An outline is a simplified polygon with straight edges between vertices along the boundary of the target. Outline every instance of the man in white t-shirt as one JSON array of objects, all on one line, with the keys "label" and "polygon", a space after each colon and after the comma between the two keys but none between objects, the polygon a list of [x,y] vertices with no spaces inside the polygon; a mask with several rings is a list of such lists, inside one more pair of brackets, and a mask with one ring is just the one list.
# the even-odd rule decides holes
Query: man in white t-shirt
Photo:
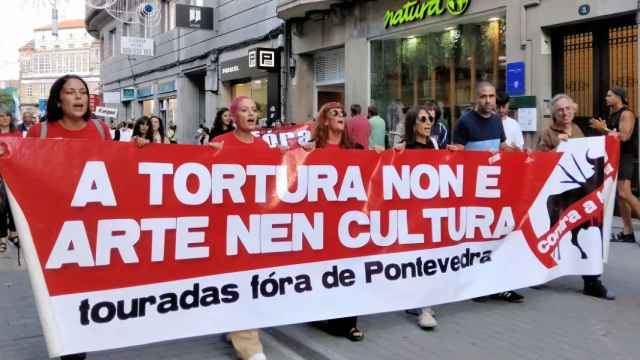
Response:
[{"label": "man in white t-shirt", "polygon": [[510,96],[503,92],[500,92],[497,97],[496,102],[498,115],[501,117],[506,138],[505,144],[522,149],[524,148],[524,140],[521,128],[517,121],[509,116],[509,106]]}]

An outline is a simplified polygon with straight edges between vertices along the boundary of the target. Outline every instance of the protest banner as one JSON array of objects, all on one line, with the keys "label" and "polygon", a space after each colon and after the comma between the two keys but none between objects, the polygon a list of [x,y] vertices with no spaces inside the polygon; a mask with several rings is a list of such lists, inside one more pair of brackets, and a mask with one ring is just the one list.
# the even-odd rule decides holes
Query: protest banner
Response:
[{"label": "protest banner", "polygon": [[268,144],[272,148],[286,147],[290,149],[294,149],[306,144],[310,141],[312,136],[310,125],[306,124],[297,125],[275,128],[261,128],[253,132],[254,136],[260,138]]},{"label": "protest banner", "polygon": [[130,144],[76,140],[5,139],[7,154],[0,158],[0,164],[23,247],[40,317],[51,356],[124,347],[186,337],[419,307],[461,300],[539,284],[567,274],[600,274],[608,240],[620,145],[612,136],[572,140],[562,144],[564,153],[497,153],[418,150],[376,152],[360,150],[269,151],[248,154],[244,147],[228,146],[219,151],[197,146],[151,144],[140,149]]}]

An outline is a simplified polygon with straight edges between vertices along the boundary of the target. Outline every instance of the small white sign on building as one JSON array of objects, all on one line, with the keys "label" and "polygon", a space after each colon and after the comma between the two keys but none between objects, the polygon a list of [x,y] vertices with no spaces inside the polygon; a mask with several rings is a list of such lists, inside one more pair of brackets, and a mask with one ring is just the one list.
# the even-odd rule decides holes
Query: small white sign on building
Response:
[{"label": "small white sign on building", "polygon": [[121,55],[146,56],[154,56],[154,43],[153,39],[147,38],[134,37],[130,37],[123,36],[121,39]]},{"label": "small white sign on building", "polygon": [[114,92],[104,92],[103,95],[103,103],[108,104],[117,104],[121,102],[121,98],[119,90]]},{"label": "small white sign on building", "polygon": [[108,118],[117,118],[117,112],[118,112],[116,108],[100,107],[96,107],[96,109],[94,113],[96,116],[100,116]]}]

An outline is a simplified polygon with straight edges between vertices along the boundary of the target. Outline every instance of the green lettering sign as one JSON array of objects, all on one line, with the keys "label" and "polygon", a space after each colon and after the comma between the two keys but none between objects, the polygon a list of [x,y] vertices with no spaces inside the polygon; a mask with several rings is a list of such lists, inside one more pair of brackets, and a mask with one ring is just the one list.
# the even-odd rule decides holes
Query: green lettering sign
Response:
[{"label": "green lettering sign", "polygon": [[[409,0],[402,7],[396,10],[386,10],[384,18],[385,28],[392,27],[416,21],[423,20],[427,16],[440,16],[447,10],[450,15],[455,16],[460,16],[466,11],[470,4],[471,0]],[[442,3],[446,1],[446,6]]]}]

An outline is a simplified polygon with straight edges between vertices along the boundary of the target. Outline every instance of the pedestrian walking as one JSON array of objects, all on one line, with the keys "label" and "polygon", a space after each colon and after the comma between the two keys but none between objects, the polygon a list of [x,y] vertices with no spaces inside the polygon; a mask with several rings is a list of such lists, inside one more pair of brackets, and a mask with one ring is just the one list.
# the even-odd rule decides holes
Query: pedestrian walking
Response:
[{"label": "pedestrian walking", "polygon": [[638,150],[637,137],[638,139],[638,127],[635,115],[632,110],[628,108],[627,96],[624,88],[616,86],[607,91],[606,100],[607,105],[610,109],[610,115],[606,122],[601,119],[591,119],[590,126],[596,130],[603,134],[611,134],[617,136],[620,141],[620,155],[617,190],[617,201],[619,212],[623,221],[623,232],[612,237],[611,241],[634,243],[636,242],[632,224],[632,211],[640,216],[640,202],[631,191],[631,182],[634,174],[637,170],[634,165],[634,155]]},{"label": "pedestrian walking", "polygon": [[[40,138],[86,139],[94,141],[100,141],[111,140],[111,135],[108,127],[105,123],[91,117],[91,112],[89,106],[89,90],[85,81],[77,75],[65,75],[55,81],[51,88],[47,104],[47,114],[44,122],[37,124],[30,128],[27,137]],[[60,360],[82,360],[86,359],[86,353],[61,356]]]},{"label": "pedestrian walking", "polygon": [[449,132],[447,127],[442,121],[442,113],[440,109],[436,103],[430,102],[426,104],[425,108],[429,116],[435,119],[430,131],[431,135],[435,138],[439,149],[445,149],[449,143]]},{"label": "pedestrian walking", "polygon": [[[496,113],[496,89],[490,82],[482,81],[476,86],[476,101],[474,109],[464,114],[460,119],[454,133],[454,144],[448,146],[449,149],[456,150],[469,150],[488,151],[509,150],[517,149],[505,143],[506,138],[501,118]],[[524,296],[514,291],[507,291],[484,297],[474,298],[478,302],[483,302],[490,298],[496,300],[501,300],[514,303],[518,303],[524,301]]]},{"label": "pedestrian walking", "polygon": [[[270,150],[268,144],[261,139],[253,136],[252,132],[256,129],[258,112],[257,111],[255,101],[248,97],[242,96],[234,99],[231,104],[229,114],[236,126],[235,130],[219,135],[211,140],[210,146],[216,149],[229,148],[233,149],[237,147],[243,154],[251,154],[268,151]],[[228,340],[231,342],[236,351],[239,358],[243,360],[267,360],[260,339],[259,331],[255,329],[231,332],[227,336]]]},{"label": "pedestrian walking", "polygon": [[[19,248],[19,243],[18,236],[9,204],[4,180],[0,177],[0,254],[7,251],[7,244],[10,242]],[[21,132],[16,128],[15,121],[13,114],[9,109],[0,109],[0,138],[5,138],[9,137],[20,138],[22,137]]]},{"label": "pedestrian walking", "polygon": [[[365,149],[361,144],[352,142],[353,138],[349,136],[346,118],[346,114],[342,105],[336,102],[330,102],[322,106],[318,114],[314,131],[312,138],[315,148],[338,149],[352,149],[354,148]],[[344,337],[352,341],[361,341],[364,337],[364,333],[357,325],[357,316],[348,317],[328,320],[328,325],[326,329],[330,334]]]},{"label": "pedestrian walking", "polygon": [[[542,151],[555,151],[560,143],[569,139],[582,138],[584,135],[580,128],[573,122],[578,106],[571,97],[565,94],[558,94],[551,100],[551,104],[553,120],[552,124],[540,134],[537,150]],[[583,294],[609,300],[615,300],[615,295],[606,288],[600,279],[600,275],[583,275],[584,287]]]},{"label": "pedestrian walking", "polygon": [[367,149],[369,148],[369,139],[371,132],[371,127],[366,117],[362,113],[361,105],[357,104],[352,105],[350,110],[351,116],[346,124],[347,128],[347,133],[351,138],[352,143],[360,145],[362,148]]},{"label": "pedestrian walking", "polygon": [[522,130],[520,124],[514,119],[509,116],[509,110],[510,96],[503,92],[500,92],[497,97],[496,103],[497,107],[497,112],[502,121],[506,139],[505,141],[507,145],[522,150],[524,147],[524,140]]},{"label": "pedestrian walking", "polygon": [[166,135],[163,123],[161,119],[157,115],[153,115],[149,117],[150,123],[152,143],[163,144],[170,144],[170,142]]},{"label": "pedestrian walking", "polygon": [[132,134],[131,141],[141,141],[152,142],[153,139],[151,131],[150,118],[146,116],[142,116],[136,120],[134,125]]},{"label": "pedestrian walking", "polygon": [[[405,141],[404,146],[405,149],[439,149],[437,138],[439,138],[431,133],[436,120],[435,113],[430,112],[427,107],[416,107],[409,110],[405,116],[405,123],[404,127],[405,131],[404,138]],[[431,330],[437,327],[438,323],[434,316],[435,314],[431,307],[426,307],[418,310],[418,325],[425,330]],[[408,312],[413,314],[413,310]]]},{"label": "pedestrian walking", "polygon": [[490,82],[482,81],[476,86],[476,100],[474,109],[466,113],[459,119],[458,124],[454,132],[453,141],[454,144],[449,146],[450,149],[459,150],[473,150],[488,151],[509,150],[516,149],[506,143],[506,136],[501,118],[496,113],[496,89]]},{"label": "pedestrian walking", "polygon": [[386,148],[386,125],[384,119],[379,116],[377,107],[371,104],[368,108],[368,120],[370,125],[371,131],[369,139],[369,149]]}]

